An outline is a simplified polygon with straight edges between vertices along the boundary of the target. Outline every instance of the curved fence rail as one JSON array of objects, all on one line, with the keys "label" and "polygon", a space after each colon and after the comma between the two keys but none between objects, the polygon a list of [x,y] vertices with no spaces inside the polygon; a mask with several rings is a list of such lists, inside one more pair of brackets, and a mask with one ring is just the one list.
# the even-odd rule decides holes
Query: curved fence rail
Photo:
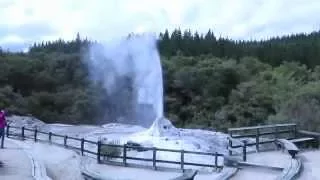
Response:
[{"label": "curved fence rail", "polygon": [[[258,152],[260,148],[259,145],[263,144],[267,144],[274,143],[278,138],[292,139],[296,138],[298,133],[297,129],[297,125],[293,123],[290,124],[280,124],[266,125],[246,127],[234,128],[229,128],[228,130],[229,136],[228,141],[229,155],[233,155],[233,150],[237,148],[242,148],[242,151],[243,161],[247,161],[246,160],[247,147],[254,146]],[[255,141],[253,142],[248,142],[248,139],[255,139]],[[239,141],[234,141],[237,139]],[[236,142],[236,145],[233,143]]]},{"label": "curved fence rail", "polygon": [[[40,131],[36,129],[32,129],[24,127],[7,126],[6,131],[6,135],[8,138],[13,137],[18,138],[22,140],[30,139],[36,142],[38,141],[47,142],[76,150],[80,152],[82,156],[85,155],[92,155],[96,157],[98,163],[105,163],[109,164],[113,162],[119,164],[119,161],[112,161],[112,159],[121,159],[120,165],[126,166],[129,164],[128,160],[142,161],[147,162],[152,162],[152,166],[155,171],[160,163],[172,164],[179,165],[180,170],[185,170],[185,166],[193,166],[213,168],[218,170],[223,168],[223,163],[220,163],[219,158],[223,158],[223,154],[191,151],[158,148],[152,147],[139,147],[126,144],[122,145],[112,144],[105,144],[100,141],[93,141],[82,138],[72,137],[65,135],[58,134],[50,132],[46,132]],[[198,163],[194,162],[186,162],[185,159],[186,154],[201,155],[213,158],[213,160],[211,164]],[[162,152],[166,152],[179,153],[180,155],[179,161],[165,160],[161,159],[157,159],[157,154]],[[137,150],[142,151],[152,151],[152,158],[137,157],[133,157],[128,155],[129,150]],[[113,155],[107,154],[101,149],[104,147],[113,147],[121,149],[121,155]],[[90,145],[96,148],[88,148]],[[57,138],[60,140],[53,140]]]}]

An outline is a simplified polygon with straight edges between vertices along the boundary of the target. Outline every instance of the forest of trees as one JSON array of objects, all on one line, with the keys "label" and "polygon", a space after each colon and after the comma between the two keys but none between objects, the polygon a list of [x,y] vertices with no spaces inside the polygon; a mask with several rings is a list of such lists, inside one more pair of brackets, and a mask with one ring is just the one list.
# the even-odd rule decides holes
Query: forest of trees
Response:
[{"label": "forest of trees", "polygon": [[[160,34],[158,45],[160,51],[163,68],[165,99],[165,114],[178,127],[212,128],[220,130],[230,127],[253,125],[270,123],[295,122],[306,129],[320,131],[320,31],[307,34],[300,34],[278,37],[263,41],[236,41],[224,38],[217,38],[211,30],[204,34],[193,33],[189,30],[183,31],[177,29],[171,33],[167,31]],[[34,44],[28,53],[16,53],[0,51],[0,107],[6,108],[12,114],[26,115],[30,114],[46,122],[81,123],[102,123],[115,121],[109,116],[114,108],[109,101],[110,97],[105,96],[105,90],[98,84],[93,84],[89,77],[88,71],[82,55],[90,42],[81,38],[78,34],[76,39],[72,41],[59,40]]]}]

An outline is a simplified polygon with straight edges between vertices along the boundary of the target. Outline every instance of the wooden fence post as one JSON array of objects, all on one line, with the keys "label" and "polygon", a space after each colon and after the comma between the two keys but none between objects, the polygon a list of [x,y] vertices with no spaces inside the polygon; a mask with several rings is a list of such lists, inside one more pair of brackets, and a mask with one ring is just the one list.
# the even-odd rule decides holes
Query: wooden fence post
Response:
[{"label": "wooden fence post", "polygon": [[36,143],[37,139],[37,129],[35,129],[34,132],[34,140]]},{"label": "wooden fence post", "polygon": [[244,143],[243,146],[243,161],[245,162],[247,158],[246,157],[246,151],[247,141],[245,140],[242,142]]},{"label": "wooden fence post", "polygon": [[297,127],[295,123],[294,128],[294,137],[296,140],[297,136]]},{"label": "wooden fence post", "polygon": [[101,162],[101,158],[100,160],[101,156],[100,158],[101,154],[101,142],[100,139],[97,143],[97,163],[100,164]]},{"label": "wooden fence post", "polygon": [[275,139],[278,139],[279,135],[278,134],[279,129],[278,131],[278,126],[275,126]]},{"label": "wooden fence post", "polygon": [[260,131],[259,133],[259,128],[257,128],[256,131],[256,149],[259,153],[259,138],[260,134],[259,136]]},{"label": "wooden fence post", "polygon": [[153,147],[153,166],[154,170],[157,170],[156,163],[156,153],[157,151],[155,147]]},{"label": "wooden fence post", "polygon": [[67,147],[67,141],[68,137],[69,136],[65,135],[64,140],[64,146]]},{"label": "wooden fence post", "polygon": [[51,145],[52,141],[52,132],[49,132],[49,142]]},{"label": "wooden fence post", "polygon": [[83,157],[84,153],[84,138],[82,138],[81,141],[81,154]]},{"label": "wooden fence post", "polygon": [[22,133],[21,135],[22,137],[22,140],[24,140],[25,132],[25,127],[23,125],[22,130],[21,134]]},{"label": "wooden fence post", "polygon": [[127,166],[126,160],[127,156],[127,146],[125,143],[123,146],[123,162],[124,166]]},{"label": "wooden fence post", "polygon": [[7,125],[6,132],[7,137],[9,137],[10,133],[9,135],[10,130],[9,132],[10,126],[11,125]]},{"label": "wooden fence post", "polygon": [[180,161],[181,165],[181,168],[184,173],[184,151],[182,148],[181,153],[181,163]]},{"label": "wooden fence post", "polygon": [[217,170],[218,166],[218,153],[216,151],[215,156],[215,167]]},{"label": "wooden fence post", "polygon": [[231,157],[232,153],[232,149],[231,151],[232,146],[232,142],[231,138],[228,138],[229,144],[229,154]]}]

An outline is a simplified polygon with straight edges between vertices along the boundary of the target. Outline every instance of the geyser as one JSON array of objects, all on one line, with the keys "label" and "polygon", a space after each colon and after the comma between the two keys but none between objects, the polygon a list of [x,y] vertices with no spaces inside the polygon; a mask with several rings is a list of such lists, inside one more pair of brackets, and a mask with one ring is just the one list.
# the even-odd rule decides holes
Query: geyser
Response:
[{"label": "geyser", "polygon": [[[130,124],[134,124],[146,127],[138,130],[130,131],[137,126],[129,126],[121,124],[115,124],[107,122],[103,129],[92,133],[92,136],[98,136],[106,143],[116,141],[125,144],[129,142],[137,143],[145,147],[151,147],[168,149],[194,151],[227,153],[226,147],[227,143],[226,139],[226,135],[216,132],[212,132],[200,130],[182,129],[175,128],[169,120],[164,117],[163,108],[163,91],[162,70],[155,37],[149,34],[137,35],[123,40],[102,45],[95,45],[91,46],[90,51],[89,69],[93,79],[104,86],[109,102],[110,100],[113,110],[107,113],[113,113],[113,117],[120,121]],[[206,157],[189,154],[184,156],[186,162],[204,163],[206,164],[214,162],[214,156]],[[179,161],[182,154],[163,151],[156,154],[156,159]],[[153,152],[149,151],[143,152],[130,151],[130,156],[137,157],[149,157]],[[171,167],[169,164],[165,166]]]},{"label": "geyser", "polygon": [[[92,45],[90,49],[90,54],[89,69],[93,79],[98,82],[102,83],[107,92],[110,101],[112,101],[115,108],[119,107],[113,111],[120,112],[112,118],[121,119],[125,122],[136,124],[146,127],[151,127],[147,133],[154,136],[160,136],[167,132],[172,132],[175,130],[170,121],[164,118],[163,111],[163,90],[162,69],[159,54],[157,48],[157,41],[156,37],[150,34],[143,34],[141,35],[134,35],[116,42],[112,42],[102,45]],[[123,94],[116,94],[125,89],[128,90]],[[120,96],[125,96],[122,98],[118,97]]]}]

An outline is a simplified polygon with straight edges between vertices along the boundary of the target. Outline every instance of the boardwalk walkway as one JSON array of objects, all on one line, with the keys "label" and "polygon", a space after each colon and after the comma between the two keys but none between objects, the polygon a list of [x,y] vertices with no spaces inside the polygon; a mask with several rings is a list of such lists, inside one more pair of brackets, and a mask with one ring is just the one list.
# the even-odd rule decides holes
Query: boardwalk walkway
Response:
[{"label": "boardwalk walkway", "polygon": [[2,162],[2,166],[0,168],[0,179],[3,180],[32,180],[34,179],[32,175],[32,165],[30,160],[25,151],[16,144],[9,140],[5,140],[5,147],[4,149],[0,149],[0,161]]},{"label": "boardwalk walkway", "polygon": [[319,150],[315,150],[313,151],[306,151],[301,153],[300,156],[302,160],[303,166],[303,171],[302,171],[300,176],[299,179],[304,180],[318,180],[320,176],[320,152]]}]

